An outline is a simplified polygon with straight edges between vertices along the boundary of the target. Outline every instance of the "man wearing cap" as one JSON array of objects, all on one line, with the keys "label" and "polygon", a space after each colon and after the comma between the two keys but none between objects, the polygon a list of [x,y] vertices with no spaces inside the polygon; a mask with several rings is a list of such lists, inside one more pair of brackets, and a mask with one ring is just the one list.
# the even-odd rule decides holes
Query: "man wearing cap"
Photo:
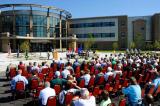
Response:
[{"label": "man wearing cap", "polygon": [[126,96],[127,94],[128,100],[128,102],[130,106],[137,106],[138,104],[142,104],[141,93],[141,89],[139,85],[137,83],[136,79],[133,77],[130,78],[131,86],[130,84],[127,88],[123,88],[122,90],[122,94],[123,92]]},{"label": "man wearing cap", "polygon": [[54,79],[50,81],[51,87],[52,88],[54,88],[55,85],[60,85],[62,87],[67,81],[65,79],[61,79],[60,77],[60,73],[61,72],[57,71],[55,73],[55,79]]}]

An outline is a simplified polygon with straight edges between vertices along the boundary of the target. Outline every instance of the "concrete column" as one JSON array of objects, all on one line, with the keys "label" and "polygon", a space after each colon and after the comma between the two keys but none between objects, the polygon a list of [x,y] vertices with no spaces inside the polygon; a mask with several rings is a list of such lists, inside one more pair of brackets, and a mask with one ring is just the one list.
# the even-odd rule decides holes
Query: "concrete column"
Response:
[{"label": "concrete column", "polygon": [[50,18],[49,13],[49,9],[48,7],[47,16],[47,37],[50,37]]},{"label": "concrete column", "polygon": [[15,15],[14,4],[13,7],[13,36],[15,36],[16,32],[15,34],[16,30],[16,25],[15,27],[16,23]]},{"label": "concrete column", "polygon": [[32,6],[30,6],[30,12],[29,21],[30,33],[30,37],[33,37],[33,17],[32,10]]},{"label": "concrete column", "polygon": [[59,35],[60,41],[60,50],[62,50],[62,11],[60,12],[60,16],[59,29],[59,33],[60,37]]},{"label": "concrete column", "polygon": [[16,45],[16,39],[13,39],[13,45],[12,43],[13,47],[14,48],[10,48],[15,52],[16,52],[16,48],[17,50]]},{"label": "concrete column", "polygon": [[1,9],[0,12],[0,32],[2,32],[2,26],[3,28],[2,24],[2,20],[1,13]]},{"label": "concrete column", "polygon": [[8,52],[8,47],[9,39],[3,39],[2,42],[2,52]]},{"label": "concrete column", "polygon": [[68,25],[67,19],[66,17],[66,27],[65,25],[66,29],[66,50],[67,48],[67,41],[68,43],[67,39],[68,31],[68,27],[67,23]]}]

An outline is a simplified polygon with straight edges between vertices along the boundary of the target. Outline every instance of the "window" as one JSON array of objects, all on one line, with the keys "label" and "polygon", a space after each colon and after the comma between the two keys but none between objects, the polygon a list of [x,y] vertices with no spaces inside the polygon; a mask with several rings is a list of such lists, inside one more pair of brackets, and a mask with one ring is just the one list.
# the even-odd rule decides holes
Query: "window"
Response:
[{"label": "window", "polygon": [[115,26],[115,22],[97,22],[93,23],[82,23],[74,24],[70,24],[70,28],[81,28],[94,27],[108,27]]},{"label": "window", "polygon": [[125,21],[121,21],[121,26],[125,26]]},{"label": "window", "polygon": [[[115,33],[91,33],[93,36],[93,38],[106,38],[115,37]],[[77,36],[77,38],[88,38],[88,34],[76,34]]]},{"label": "window", "polygon": [[125,32],[121,32],[121,37],[125,37]]}]

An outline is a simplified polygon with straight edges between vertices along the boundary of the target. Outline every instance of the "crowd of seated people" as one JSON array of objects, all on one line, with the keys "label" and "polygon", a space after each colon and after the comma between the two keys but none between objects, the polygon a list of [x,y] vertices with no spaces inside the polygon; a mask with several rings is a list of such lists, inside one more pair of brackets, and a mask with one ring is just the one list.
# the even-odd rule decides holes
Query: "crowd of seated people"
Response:
[{"label": "crowd of seated people", "polygon": [[[16,90],[16,82],[22,81],[25,86],[25,89],[28,89],[31,93],[36,94],[37,98],[39,98],[39,105],[47,105],[50,103],[49,100],[56,99],[55,103],[58,105],[65,105],[70,106],[68,105],[79,106],[92,106],[90,105],[96,106],[96,104],[102,106],[111,105],[113,104],[110,98],[118,97],[124,94],[126,99],[120,100],[119,104],[129,104],[130,106],[134,106],[141,105],[146,97],[151,97],[147,95],[151,95],[156,98],[160,91],[160,72],[159,59],[155,56],[145,54],[141,55],[142,54],[130,55],[112,54],[109,56],[105,56],[104,58],[96,57],[92,57],[91,59],[80,62],[77,58],[73,63],[70,59],[65,63],[62,58],[57,62],[53,60],[53,61],[50,65],[43,61],[41,65],[36,62],[33,63],[29,62],[29,65],[26,65],[21,62],[16,66],[12,65],[12,64],[7,67],[7,76],[11,81],[11,88],[13,91]],[[42,87],[42,90],[39,90],[38,88]],[[14,71],[18,74],[16,74],[11,71]],[[35,79],[38,82],[34,83]]]}]

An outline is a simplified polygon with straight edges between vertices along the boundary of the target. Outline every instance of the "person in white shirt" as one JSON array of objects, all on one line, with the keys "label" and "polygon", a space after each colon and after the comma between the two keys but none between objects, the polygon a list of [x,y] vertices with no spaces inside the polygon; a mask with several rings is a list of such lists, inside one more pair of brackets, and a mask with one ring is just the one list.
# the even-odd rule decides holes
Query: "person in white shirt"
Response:
[{"label": "person in white shirt", "polygon": [[111,98],[110,100],[109,93],[105,90],[103,90],[100,96],[101,96],[102,99],[99,105],[100,106],[108,106],[111,102]]},{"label": "person in white shirt", "polygon": [[86,88],[82,88],[80,92],[81,97],[79,98],[78,98],[72,102],[72,106],[96,106],[96,101],[94,96],[90,96],[89,93],[88,89]]},{"label": "person in white shirt", "polygon": [[40,71],[40,68],[38,66],[36,61],[35,63],[34,61],[33,66],[31,69],[32,71],[37,70],[39,74]]},{"label": "person in white shirt", "polygon": [[67,79],[67,77],[70,73],[70,71],[66,69],[64,69],[61,74],[63,75],[61,76],[65,79]]},{"label": "person in white shirt", "polygon": [[40,69],[39,68],[39,72],[42,72],[43,69],[47,69],[48,67],[46,63],[47,62],[42,62],[42,65]]},{"label": "person in white shirt", "polygon": [[51,96],[56,96],[55,90],[51,88],[50,87],[50,83],[49,82],[45,82],[45,88],[44,89],[40,91],[39,99],[40,103],[40,106],[45,106],[47,103],[48,98]]},{"label": "person in white shirt", "polygon": [[121,77],[122,73],[121,66],[118,65],[117,70],[115,70],[113,71],[114,77],[115,79],[116,75],[116,74],[120,74]]},{"label": "person in white shirt", "polygon": [[89,82],[91,77],[89,73],[89,70],[85,72],[85,74],[80,78],[83,78],[85,81],[85,86],[87,86]]},{"label": "person in white shirt", "polygon": [[18,71],[18,75],[17,75],[12,79],[11,84],[11,90],[15,90],[16,83],[19,81],[23,81],[25,86],[28,84],[28,80],[23,76],[21,76],[22,72],[22,70],[20,68]]},{"label": "person in white shirt", "polygon": [[112,71],[111,73],[112,69],[111,67],[108,67],[107,71],[109,72],[105,73],[104,78],[105,76],[105,81],[107,81],[109,76],[114,74],[113,73]]}]

